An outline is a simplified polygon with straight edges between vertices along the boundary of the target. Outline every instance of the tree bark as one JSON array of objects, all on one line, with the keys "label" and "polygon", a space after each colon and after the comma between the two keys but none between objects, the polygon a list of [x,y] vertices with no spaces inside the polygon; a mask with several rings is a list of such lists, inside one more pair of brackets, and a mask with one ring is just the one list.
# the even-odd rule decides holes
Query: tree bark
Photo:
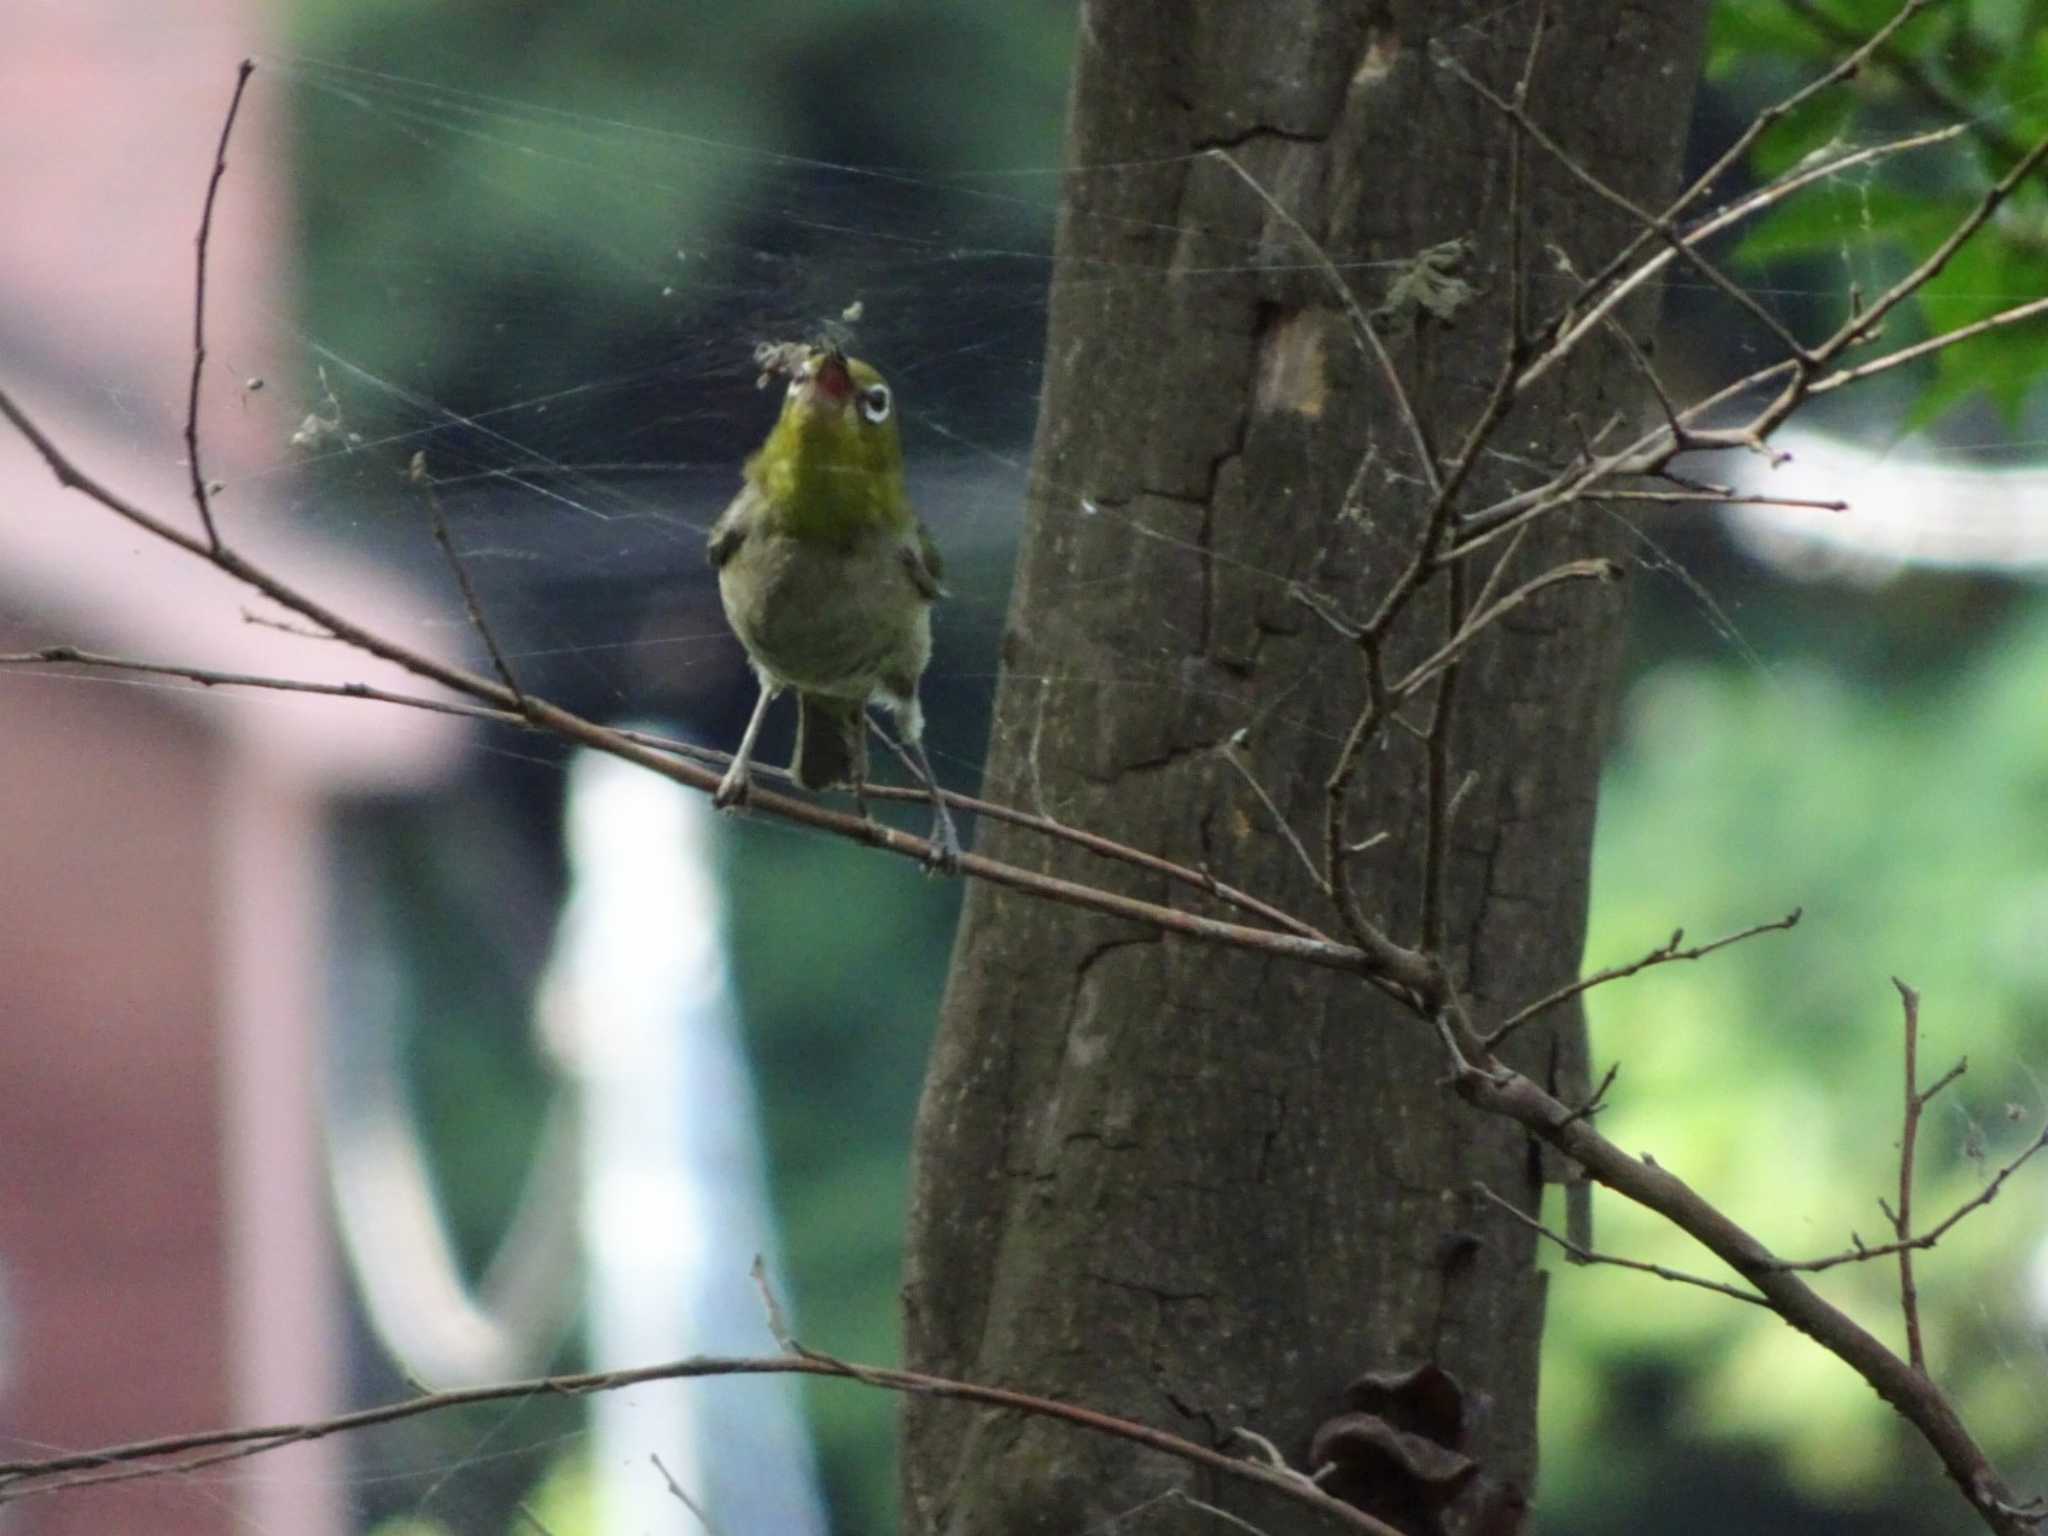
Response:
[{"label": "tree bark", "polygon": [[[1511,126],[1430,57],[1440,46],[1505,95],[1520,76],[1540,7],[1477,0],[1093,0],[1082,13],[1028,524],[1004,648],[985,792],[1198,864],[1342,935],[1328,902],[1229,751],[1318,853],[1325,782],[1364,695],[1359,652],[1289,594],[1295,582],[1363,617],[1407,558],[1428,500],[1409,432],[1308,246],[1212,148],[1224,148],[1333,256],[1365,308],[1382,305],[1392,275],[1424,249],[1463,237],[1472,297],[1445,323],[1389,302],[1380,323],[1435,443],[1448,452],[1478,416],[1504,352],[1518,247],[1533,318],[1624,244],[1637,228],[1529,145],[1519,248],[1509,234]],[[1445,1094],[1438,1039],[1359,979],[1164,938],[1152,930],[978,885],[970,891],[918,1129],[906,1291],[908,1360],[916,1368],[1057,1395],[1222,1445],[1241,1427],[1269,1438],[1297,1467],[1357,1374],[1437,1364],[1461,1381],[1480,1479],[1448,1524],[1510,1519],[1535,1476],[1534,1397],[1544,1294],[1529,1234],[1471,1194],[1476,1181],[1534,1210],[1541,1169],[1521,1134]],[[1460,673],[1450,773],[1475,775],[1449,836],[1445,955],[1482,1020],[1571,979],[1581,954],[1597,774],[1622,617],[1615,588],[1574,583],[1548,592],[1490,635]],[[1092,1531],[1175,1488],[1239,1514],[1273,1536],[1318,1528],[1316,1517],[1055,1424],[914,1401],[905,1426],[906,1527],[935,1536]],[[1702,47],[1703,0],[1573,0],[1541,41],[1531,112],[1586,168],[1647,207],[1671,193]],[[1398,940],[1417,940],[1428,764],[1399,728],[1363,761],[1346,835],[1384,837],[1355,864],[1360,902]],[[1618,411],[1641,413],[1637,374],[1620,348],[1587,349],[1512,417],[1504,450],[1561,463]],[[983,823],[978,836],[995,857],[1171,902],[1166,885],[1012,828]],[[1618,517],[1585,512],[1535,527],[1511,576],[1629,546]],[[1583,1075],[1582,1027],[1568,1020],[1518,1039],[1516,1064],[1554,1080]],[[1440,644],[1443,597],[1428,592],[1392,663]],[[1144,1529],[1218,1530],[1214,1516],[1161,1503]],[[1474,496],[1517,486],[1516,465],[1489,455],[1473,477]],[[1428,1531],[1430,1516],[1380,1500],[1383,1519]],[[1340,515],[1364,455],[1362,516]]]}]

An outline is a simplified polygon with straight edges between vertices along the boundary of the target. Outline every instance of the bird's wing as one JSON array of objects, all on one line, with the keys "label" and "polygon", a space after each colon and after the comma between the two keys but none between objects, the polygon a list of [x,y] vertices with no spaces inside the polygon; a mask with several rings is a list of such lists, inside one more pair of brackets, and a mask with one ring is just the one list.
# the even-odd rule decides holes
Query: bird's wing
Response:
[{"label": "bird's wing", "polygon": [[716,568],[724,566],[744,541],[749,527],[754,521],[760,494],[752,483],[747,482],[713,525],[708,539],[707,552],[710,563]]},{"label": "bird's wing", "polygon": [[929,602],[948,595],[943,585],[943,561],[928,529],[920,518],[915,524],[915,540],[903,547],[903,560],[915,586]]}]

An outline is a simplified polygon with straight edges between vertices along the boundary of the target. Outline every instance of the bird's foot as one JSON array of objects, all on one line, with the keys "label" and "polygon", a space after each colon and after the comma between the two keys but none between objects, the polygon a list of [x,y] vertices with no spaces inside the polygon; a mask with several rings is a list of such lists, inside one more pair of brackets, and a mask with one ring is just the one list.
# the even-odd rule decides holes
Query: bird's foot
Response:
[{"label": "bird's foot", "polygon": [[942,800],[937,800],[933,825],[928,839],[930,846],[923,860],[927,874],[935,875],[956,876],[962,871],[962,849],[950,812]]},{"label": "bird's foot", "polygon": [[732,810],[743,806],[748,799],[751,786],[750,775],[744,762],[735,762],[721,780],[712,797],[714,807],[720,810]]}]

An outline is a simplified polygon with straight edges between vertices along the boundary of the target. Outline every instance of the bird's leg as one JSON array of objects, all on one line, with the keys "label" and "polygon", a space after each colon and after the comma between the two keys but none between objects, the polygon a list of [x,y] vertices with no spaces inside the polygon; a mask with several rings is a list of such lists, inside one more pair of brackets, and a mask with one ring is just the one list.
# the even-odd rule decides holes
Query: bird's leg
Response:
[{"label": "bird's leg", "polygon": [[855,728],[855,740],[849,787],[862,820],[871,822],[875,819],[866,796],[868,773],[868,756],[867,733],[869,722],[867,710],[863,707]]},{"label": "bird's leg", "polygon": [[961,845],[948,807],[941,793],[921,742],[921,736],[906,735],[906,748],[932,797],[935,815],[929,837],[936,850],[927,860],[929,867],[937,873],[958,874],[961,863]]},{"label": "bird's leg", "polygon": [[781,690],[767,681],[765,677],[761,679],[756,703],[732,762],[713,795],[713,805],[720,809],[730,809],[745,802],[750,786],[750,761],[758,735],[770,705]]},{"label": "bird's leg", "polygon": [[902,699],[884,695],[884,700],[897,716],[901,731],[900,742],[874,722],[874,728],[922,781],[932,800],[934,816],[929,838],[934,850],[926,857],[927,868],[934,873],[957,874],[961,866],[961,845],[948,807],[941,793],[922,744],[923,716],[918,700],[912,695]]}]

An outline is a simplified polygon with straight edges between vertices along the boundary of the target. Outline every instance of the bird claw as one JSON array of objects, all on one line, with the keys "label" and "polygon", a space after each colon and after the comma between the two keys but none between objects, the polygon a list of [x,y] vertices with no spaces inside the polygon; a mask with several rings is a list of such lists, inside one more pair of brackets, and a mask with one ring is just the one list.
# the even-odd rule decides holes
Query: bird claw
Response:
[{"label": "bird claw", "polygon": [[962,851],[956,830],[949,815],[942,806],[940,816],[936,819],[928,840],[928,848],[923,858],[926,874],[936,876],[958,876],[962,868]]},{"label": "bird claw", "polygon": [[750,777],[741,766],[736,764],[722,778],[712,797],[714,807],[723,811],[734,810],[744,805],[748,799],[751,786]]}]

